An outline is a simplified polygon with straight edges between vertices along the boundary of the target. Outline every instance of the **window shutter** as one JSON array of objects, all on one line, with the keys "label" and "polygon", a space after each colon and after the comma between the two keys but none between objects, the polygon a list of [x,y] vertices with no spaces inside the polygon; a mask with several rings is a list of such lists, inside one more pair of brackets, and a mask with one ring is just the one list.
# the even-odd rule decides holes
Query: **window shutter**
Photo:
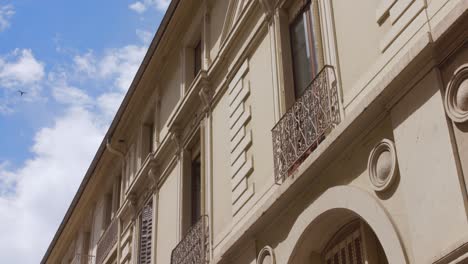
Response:
[{"label": "window shutter", "polygon": [[336,245],[326,251],[325,255],[325,259],[327,264],[363,264],[363,250],[360,230],[358,229],[353,232],[345,237],[344,237],[339,241],[337,241]]},{"label": "window shutter", "polygon": [[144,206],[142,211],[141,218],[140,241],[139,264],[150,264],[151,262],[152,235],[152,225],[153,211],[152,204],[151,202]]}]

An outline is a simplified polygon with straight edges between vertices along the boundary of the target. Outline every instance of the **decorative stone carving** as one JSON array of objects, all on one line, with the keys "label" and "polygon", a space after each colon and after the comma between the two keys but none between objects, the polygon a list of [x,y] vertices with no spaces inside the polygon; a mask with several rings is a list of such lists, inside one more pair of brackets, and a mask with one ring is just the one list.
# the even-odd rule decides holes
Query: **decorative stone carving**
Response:
[{"label": "decorative stone carving", "polygon": [[468,120],[468,63],[458,68],[455,72],[447,87],[444,100],[446,113],[451,119],[453,121],[457,123],[461,123]]},{"label": "decorative stone carving", "polygon": [[211,106],[211,101],[213,97],[213,92],[210,87],[209,81],[205,78],[202,81],[202,86],[200,90],[199,91],[199,95],[203,105],[203,111],[208,111]]},{"label": "decorative stone carving", "polygon": [[368,169],[369,177],[371,184],[372,188],[376,191],[383,191],[387,189],[394,181],[396,177],[397,171],[397,164],[396,153],[394,143],[388,139],[384,139],[376,145],[371,152],[369,157],[368,164]]},{"label": "decorative stone carving", "polygon": [[156,189],[159,176],[160,168],[158,163],[154,161],[151,161],[151,162],[149,165],[150,168],[148,172],[148,175],[151,181],[151,187],[152,189]]},{"label": "decorative stone carving", "polygon": [[135,193],[131,193],[128,195],[129,207],[133,220],[135,218],[137,214],[137,210],[138,198],[136,194]]},{"label": "decorative stone carving", "polygon": [[276,258],[275,260],[274,250],[269,246],[265,246],[260,252],[257,259],[257,264],[276,264]]},{"label": "decorative stone carving", "polygon": [[170,134],[171,139],[174,143],[176,148],[176,155],[179,155],[183,148],[182,143],[182,131],[178,126],[174,126],[170,131],[171,135]]}]

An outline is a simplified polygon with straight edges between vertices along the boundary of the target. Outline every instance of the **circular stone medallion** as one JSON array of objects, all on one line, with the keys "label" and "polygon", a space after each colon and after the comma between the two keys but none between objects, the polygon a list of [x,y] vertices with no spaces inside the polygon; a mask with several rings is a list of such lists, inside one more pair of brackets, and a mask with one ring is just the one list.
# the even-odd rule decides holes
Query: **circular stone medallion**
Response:
[{"label": "circular stone medallion", "polygon": [[369,157],[368,164],[368,169],[369,177],[372,188],[376,191],[382,191],[387,189],[394,181],[396,177],[397,171],[397,162],[395,148],[394,143],[390,140],[384,139],[376,145],[371,152]]},{"label": "circular stone medallion", "polygon": [[464,122],[468,120],[468,64],[464,64],[455,71],[453,76],[448,85],[445,93],[444,102],[445,110],[450,119],[456,123],[460,123]]},{"label": "circular stone medallion", "polygon": [[276,264],[276,261],[273,249],[269,246],[265,246],[260,252],[257,259],[259,261],[256,263],[261,264]]}]

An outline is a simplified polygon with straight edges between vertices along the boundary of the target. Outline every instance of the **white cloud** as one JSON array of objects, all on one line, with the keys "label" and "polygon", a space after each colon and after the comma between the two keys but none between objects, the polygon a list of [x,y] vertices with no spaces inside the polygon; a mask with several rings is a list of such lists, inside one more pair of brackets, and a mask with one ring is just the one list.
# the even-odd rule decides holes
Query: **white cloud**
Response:
[{"label": "white cloud", "polygon": [[74,63],[76,67],[76,70],[80,72],[84,72],[88,74],[94,74],[96,71],[96,60],[93,51],[88,51],[88,52],[82,55],[76,55],[74,58]]},{"label": "white cloud", "polygon": [[29,85],[36,83],[43,79],[44,75],[44,64],[36,59],[30,49],[17,49],[3,57],[0,57],[0,86],[11,87]]},{"label": "white cloud", "polygon": [[0,6],[0,32],[4,31],[4,30],[10,26],[10,20],[15,13],[14,8],[12,5],[3,5],[5,6]]},{"label": "white cloud", "polygon": [[137,1],[130,5],[129,6],[130,9],[140,14],[146,11],[149,7],[153,7],[154,8],[158,11],[165,11],[170,3],[171,0],[144,0],[140,1]]},{"label": "white cloud", "polygon": [[152,32],[144,30],[137,29],[136,32],[137,35],[140,40],[145,44],[149,44],[151,41],[153,37],[153,36]]},{"label": "white cloud", "polygon": [[5,100],[0,100],[0,114],[5,115],[7,115],[13,113],[13,109],[8,105],[8,102],[3,101]]},{"label": "white cloud", "polygon": [[[71,64],[57,66],[47,72],[43,63],[35,59],[31,50],[16,50],[6,56],[0,57],[0,85],[17,88],[25,86],[44,86],[43,91],[50,92],[50,99],[60,103],[58,112],[63,113],[54,118],[53,124],[39,130],[35,135],[33,144],[30,149],[32,158],[27,160],[17,168],[10,168],[7,163],[0,163],[0,229],[0,258],[2,263],[38,263],[44,254],[78,187],[104,134],[136,72],[146,51],[145,45],[130,45],[119,48],[109,49],[100,54],[92,50],[71,57]],[[104,90],[89,88],[87,84],[98,86],[104,86]],[[4,110],[0,101],[0,112]]]},{"label": "white cloud", "polygon": [[86,93],[86,92],[78,88],[64,84],[54,87],[52,91],[53,96],[58,102],[69,105],[80,106],[84,107],[89,106],[93,103],[93,100]]},{"label": "white cloud", "polygon": [[171,0],[153,0],[152,3],[153,1],[157,9],[161,11],[165,11],[169,5]]},{"label": "white cloud", "polygon": [[127,91],[131,83],[146,52],[146,47],[133,45],[129,45],[122,48],[109,50],[99,63],[99,71],[101,76],[106,78],[113,77],[115,78],[114,85],[122,91]]},{"label": "white cloud", "polygon": [[[45,73],[45,68],[44,63],[36,59],[33,53],[30,49],[16,49],[8,53],[0,56],[0,115],[6,115],[15,113],[17,109],[15,106],[22,102],[37,102],[47,100],[40,93],[42,87],[42,83]],[[27,92],[27,93],[20,96],[17,90],[21,90]]]},{"label": "white cloud", "polygon": [[8,197],[14,192],[16,184],[14,176],[11,172],[10,174],[7,170],[9,167],[10,163],[8,161],[4,161],[0,163],[0,197]]},{"label": "white cloud", "polygon": [[134,3],[129,5],[129,8],[134,11],[140,14],[146,11],[147,7],[146,5],[139,1],[138,1]]},{"label": "white cloud", "polygon": [[97,98],[97,104],[100,110],[105,117],[109,119],[113,117],[116,113],[118,107],[122,101],[125,93],[121,93],[115,92],[113,93],[107,93],[102,95]]},{"label": "white cloud", "polygon": [[82,108],[72,107],[63,115],[57,118],[52,126],[41,129],[35,136],[32,151],[33,157],[25,162],[23,167],[12,171],[0,166],[0,182],[8,182],[7,186],[15,186],[14,192],[3,189],[3,193],[8,191],[10,195],[0,196],[0,234],[0,248],[2,248],[1,258],[3,263],[36,263],[41,259],[78,187],[103,136],[104,132],[103,127],[98,126],[94,115]]}]

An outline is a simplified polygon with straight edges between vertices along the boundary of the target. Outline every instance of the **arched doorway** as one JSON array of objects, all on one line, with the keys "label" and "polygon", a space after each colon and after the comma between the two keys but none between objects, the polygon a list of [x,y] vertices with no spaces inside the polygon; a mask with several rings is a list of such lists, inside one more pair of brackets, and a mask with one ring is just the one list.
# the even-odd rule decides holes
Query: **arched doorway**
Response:
[{"label": "arched doorway", "polygon": [[[333,264],[352,264],[361,262],[350,262],[348,257],[344,263],[338,255],[338,262],[335,262],[333,251],[341,247],[333,247],[341,243],[345,244],[347,232],[356,231],[360,242],[359,247],[365,245],[368,252],[376,253],[376,258],[370,257],[369,264],[378,263],[399,263],[404,264],[408,263],[397,231],[384,208],[376,199],[357,187],[345,186],[337,186],[327,190],[296,218],[285,240],[278,245],[277,252],[283,252],[276,255],[277,263],[298,264],[328,264],[328,260]],[[361,258],[366,254],[372,254],[361,251]],[[365,238],[368,243],[362,245]],[[334,258],[327,258],[328,254]],[[372,239],[376,243],[371,243]],[[372,259],[376,260],[370,263]]]}]

